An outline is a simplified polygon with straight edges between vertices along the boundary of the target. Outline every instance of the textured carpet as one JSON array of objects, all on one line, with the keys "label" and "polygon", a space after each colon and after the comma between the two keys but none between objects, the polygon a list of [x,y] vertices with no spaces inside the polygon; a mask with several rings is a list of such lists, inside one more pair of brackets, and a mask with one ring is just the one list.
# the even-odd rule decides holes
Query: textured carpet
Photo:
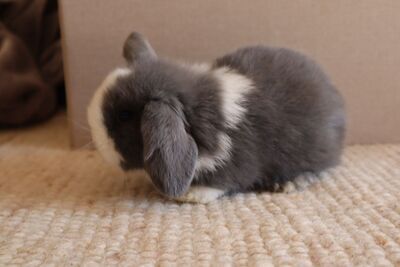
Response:
[{"label": "textured carpet", "polygon": [[324,174],[321,181],[304,190],[286,194],[241,194],[234,197],[221,199],[207,205],[181,204],[163,200],[148,183],[142,183],[142,174],[138,172],[137,179],[127,180],[122,173],[105,165],[96,152],[84,150],[69,151],[65,116],[61,114],[45,124],[24,130],[6,131],[0,133],[0,266],[20,265],[25,266],[114,266],[273,266],[400,266],[400,145],[353,146],[347,149],[341,166]]}]

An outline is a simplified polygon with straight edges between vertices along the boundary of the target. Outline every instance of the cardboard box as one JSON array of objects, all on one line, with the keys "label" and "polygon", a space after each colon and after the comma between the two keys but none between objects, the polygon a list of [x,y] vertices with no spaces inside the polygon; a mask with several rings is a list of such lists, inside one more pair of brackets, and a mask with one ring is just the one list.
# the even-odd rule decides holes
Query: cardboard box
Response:
[{"label": "cardboard box", "polygon": [[312,56],[323,66],[346,99],[349,120],[347,143],[384,143],[400,141],[400,19],[398,12],[400,8],[400,2],[396,0],[376,1],[372,0],[356,1],[341,0],[333,1],[284,1],[262,0],[245,1],[235,0],[203,1],[187,0],[146,0],[116,1],[98,0],[60,0],[62,29],[69,114],[72,144],[77,148],[90,140],[86,125],[86,106],[93,92],[107,73],[115,67],[124,63],[121,55],[123,41],[132,30],[138,31],[146,35],[159,55],[189,61],[207,61],[241,46],[259,44],[288,47],[302,51]]}]

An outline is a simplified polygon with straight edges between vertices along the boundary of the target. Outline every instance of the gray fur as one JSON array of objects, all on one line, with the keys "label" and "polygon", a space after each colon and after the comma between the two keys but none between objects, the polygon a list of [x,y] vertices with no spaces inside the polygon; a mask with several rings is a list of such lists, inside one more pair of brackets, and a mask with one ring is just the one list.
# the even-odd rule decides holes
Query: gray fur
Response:
[{"label": "gray fur", "polygon": [[[252,80],[255,88],[247,96],[243,104],[246,109],[243,119],[234,130],[225,126],[221,108],[220,85],[211,72],[198,72],[156,57],[149,44],[141,35],[133,34],[128,39],[124,47],[124,54],[129,66],[134,66],[132,75],[120,78],[115,85],[106,95],[102,108],[106,129],[123,159],[121,165],[124,170],[145,168],[150,175],[155,186],[164,194],[175,197],[184,194],[191,183],[213,187],[232,193],[253,190],[266,190],[275,191],[305,172],[318,173],[339,163],[345,132],[345,115],[343,99],[328,78],[317,64],[307,57],[292,50],[260,46],[243,48],[217,59],[214,63],[212,69],[227,67],[236,71]],[[232,146],[231,157],[214,171],[201,171],[193,177],[194,164],[200,155],[212,155],[216,152],[218,145],[216,137],[220,133],[225,133],[231,138]]]},{"label": "gray fur", "polygon": [[196,158],[197,158],[197,147],[192,137],[186,133],[185,128],[182,111],[179,103],[168,103],[164,101],[159,100],[155,101],[150,101],[144,108],[141,123],[141,130],[143,139],[144,151],[144,167],[151,177],[153,182],[160,191],[165,194],[172,197],[176,197],[187,191],[193,178]]},{"label": "gray fur", "polygon": [[132,65],[140,61],[147,60],[155,59],[158,57],[157,56],[153,49],[148,42],[141,34],[136,32],[132,32],[125,41],[123,49],[123,55],[129,65]]}]

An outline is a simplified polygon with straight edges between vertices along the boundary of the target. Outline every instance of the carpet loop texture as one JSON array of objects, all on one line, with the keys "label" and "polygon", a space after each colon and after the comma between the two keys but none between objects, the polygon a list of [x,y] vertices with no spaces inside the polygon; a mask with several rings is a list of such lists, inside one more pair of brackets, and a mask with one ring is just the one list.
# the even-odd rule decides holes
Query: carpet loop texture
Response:
[{"label": "carpet loop texture", "polygon": [[226,197],[208,204],[183,204],[166,200],[157,194],[142,172],[133,173],[128,177],[121,172],[106,165],[96,151],[82,149],[74,151],[69,149],[65,114],[60,114],[45,124],[23,130],[3,131],[0,136],[0,266],[9,266],[222,266],[400,266],[400,145],[351,146],[346,149],[340,166],[321,174],[321,180],[306,188],[288,193],[241,194],[231,197]]}]

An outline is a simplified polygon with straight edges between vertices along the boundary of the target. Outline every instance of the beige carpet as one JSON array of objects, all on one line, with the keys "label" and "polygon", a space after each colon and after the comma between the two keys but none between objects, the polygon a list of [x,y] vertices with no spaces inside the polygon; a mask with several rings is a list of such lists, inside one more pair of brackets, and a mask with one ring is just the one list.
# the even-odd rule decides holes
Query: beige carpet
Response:
[{"label": "beige carpet", "polygon": [[342,166],[324,175],[323,181],[315,184],[304,191],[287,194],[243,194],[230,198],[225,198],[207,205],[180,204],[165,201],[157,195],[149,185],[125,180],[123,174],[106,166],[95,151],[69,151],[65,116],[60,114],[46,124],[26,130],[0,132],[0,266],[47,266],[114,266],[273,266],[400,266],[400,145],[355,146],[347,149]]}]

